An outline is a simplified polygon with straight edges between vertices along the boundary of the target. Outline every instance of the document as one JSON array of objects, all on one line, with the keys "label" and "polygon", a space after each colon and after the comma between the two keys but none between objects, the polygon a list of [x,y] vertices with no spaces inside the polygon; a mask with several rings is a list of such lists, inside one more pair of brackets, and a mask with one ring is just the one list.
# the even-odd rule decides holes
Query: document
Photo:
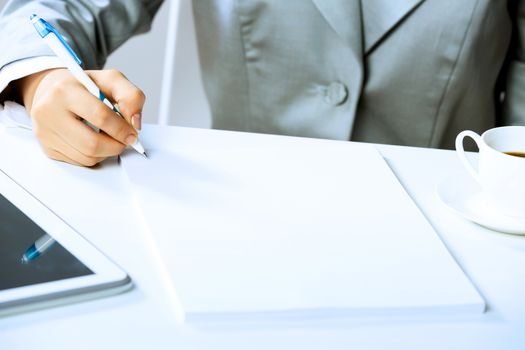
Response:
[{"label": "document", "polygon": [[120,161],[130,181],[137,203],[165,264],[188,321],[227,320],[234,318],[328,317],[336,315],[392,315],[416,313],[482,313],[485,303],[375,148],[366,144],[171,127],[163,128],[149,126],[140,134],[150,159],[128,151]]}]

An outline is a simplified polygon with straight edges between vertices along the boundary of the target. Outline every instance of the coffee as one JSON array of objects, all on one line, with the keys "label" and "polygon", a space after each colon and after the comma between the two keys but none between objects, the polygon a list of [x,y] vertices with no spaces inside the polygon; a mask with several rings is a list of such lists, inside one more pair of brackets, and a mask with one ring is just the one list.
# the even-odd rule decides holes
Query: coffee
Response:
[{"label": "coffee", "polygon": [[[525,219],[525,186],[523,186],[523,178],[525,178],[525,126],[510,126],[494,128],[486,131],[481,136],[474,132],[466,130],[460,133],[456,139],[457,154],[465,168],[479,184],[482,195],[497,211],[508,216]],[[463,141],[465,137],[473,138],[479,149],[478,166],[474,167],[466,156],[463,145]]]},{"label": "coffee", "polygon": [[525,152],[504,152],[505,154],[517,157],[525,158]]}]

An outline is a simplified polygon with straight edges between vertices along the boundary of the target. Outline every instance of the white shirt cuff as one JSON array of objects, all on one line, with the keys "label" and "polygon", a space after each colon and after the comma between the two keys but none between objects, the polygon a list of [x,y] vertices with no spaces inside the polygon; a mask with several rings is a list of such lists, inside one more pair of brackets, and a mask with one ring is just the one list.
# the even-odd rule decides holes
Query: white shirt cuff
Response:
[{"label": "white shirt cuff", "polygon": [[23,59],[9,64],[0,69],[0,93],[4,91],[10,82],[14,81],[29,75],[49,69],[56,68],[60,68],[64,67],[59,58],[54,56],[42,56],[31,58]]}]

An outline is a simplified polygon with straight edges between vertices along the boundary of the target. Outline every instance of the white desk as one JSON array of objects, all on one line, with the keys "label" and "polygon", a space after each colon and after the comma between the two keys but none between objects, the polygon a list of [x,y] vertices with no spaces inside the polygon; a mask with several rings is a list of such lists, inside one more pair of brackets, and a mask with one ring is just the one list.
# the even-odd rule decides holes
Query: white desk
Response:
[{"label": "white desk", "polygon": [[[179,349],[458,349],[525,349],[525,237],[505,235],[492,232],[458,218],[439,203],[433,190],[437,182],[452,173],[462,171],[454,152],[391,146],[377,146],[397,176],[431,222],[461,266],[487,301],[490,310],[481,316],[426,318],[420,316],[309,321],[272,324],[225,325],[196,328],[177,324],[174,315],[176,305],[170,302],[173,291],[166,278],[162,263],[158,258],[146,228],[133,204],[124,176],[115,160],[109,160],[96,169],[85,169],[50,161],[43,156],[31,134],[23,130],[0,130],[0,144],[4,153],[0,155],[0,165],[17,173],[17,180],[38,197],[106,254],[110,256],[130,274],[136,285],[133,291],[114,297],[0,319],[0,349],[19,349],[36,346],[40,349],[75,348],[85,349],[119,348],[138,349],[160,347]],[[20,147],[26,150],[27,161],[23,163],[9,157],[9,147]],[[188,137],[195,132],[203,132],[188,129]],[[55,195],[60,190],[60,198]]]}]

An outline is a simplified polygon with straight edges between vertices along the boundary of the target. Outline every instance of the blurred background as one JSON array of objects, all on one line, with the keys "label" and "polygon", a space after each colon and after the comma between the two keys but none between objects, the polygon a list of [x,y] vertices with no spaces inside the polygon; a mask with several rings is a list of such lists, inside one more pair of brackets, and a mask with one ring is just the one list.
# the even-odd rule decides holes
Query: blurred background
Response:
[{"label": "blurred background", "polygon": [[[114,68],[120,70],[136,85],[146,93],[147,99],[143,115],[145,123],[157,123],[162,109],[164,114],[161,118],[170,124],[182,126],[197,127],[210,127],[210,115],[208,105],[203,92],[198,61],[191,5],[191,0],[166,0],[155,18],[151,31],[145,34],[132,38],[110,56],[106,64],[106,68]],[[171,48],[175,49],[174,57],[170,57],[167,63],[170,69],[164,69],[166,52]],[[0,0],[0,9],[9,1]],[[163,90],[169,93],[161,100]],[[167,40],[170,30],[173,32],[169,41]]]}]

